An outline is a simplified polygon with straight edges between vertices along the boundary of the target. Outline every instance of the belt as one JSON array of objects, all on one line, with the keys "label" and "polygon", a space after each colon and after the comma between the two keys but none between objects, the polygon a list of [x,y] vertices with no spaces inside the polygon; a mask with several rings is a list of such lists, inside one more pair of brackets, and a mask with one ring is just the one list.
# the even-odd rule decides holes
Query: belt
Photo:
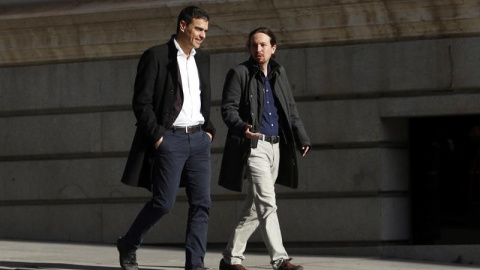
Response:
[{"label": "belt", "polygon": [[202,125],[198,124],[200,125],[188,126],[174,126],[167,130],[173,133],[177,133],[184,134],[194,133],[199,131],[202,130]]},{"label": "belt", "polygon": [[266,142],[270,142],[271,144],[275,144],[279,142],[280,138],[279,136],[270,136],[261,134],[263,135],[259,137],[259,140],[266,141]]}]

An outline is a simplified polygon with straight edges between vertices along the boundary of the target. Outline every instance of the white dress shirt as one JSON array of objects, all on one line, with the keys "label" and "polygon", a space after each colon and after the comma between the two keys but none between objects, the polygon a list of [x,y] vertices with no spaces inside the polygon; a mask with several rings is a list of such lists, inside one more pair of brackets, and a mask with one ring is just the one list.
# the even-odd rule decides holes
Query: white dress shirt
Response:
[{"label": "white dress shirt", "polygon": [[182,108],[176,120],[174,121],[173,126],[190,126],[203,124],[205,120],[201,112],[201,100],[200,95],[201,93],[199,76],[197,67],[194,56],[196,53],[195,49],[191,50],[189,57],[183,51],[175,39],[174,38],[174,43],[178,51],[177,56],[177,60],[181,78],[184,99]]}]

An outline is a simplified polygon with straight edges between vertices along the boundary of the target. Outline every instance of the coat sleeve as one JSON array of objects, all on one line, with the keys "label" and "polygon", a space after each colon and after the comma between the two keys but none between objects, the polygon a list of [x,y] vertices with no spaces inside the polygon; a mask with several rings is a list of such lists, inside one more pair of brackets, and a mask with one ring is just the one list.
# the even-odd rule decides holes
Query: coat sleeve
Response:
[{"label": "coat sleeve", "polygon": [[215,137],[216,130],[210,116],[211,93],[210,76],[210,55],[202,53],[199,49],[195,57],[197,64],[199,74],[202,92],[201,100],[202,108],[201,110],[206,122],[204,124],[203,129],[208,132],[212,135],[212,141]]},{"label": "coat sleeve", "polygon": [[209,119],[204,125],[204,129],[207,133],[208,131],[212,136],[212,141],[215,137],[216,133],[216,128],[214,126],[213,122]]},{"label": "coat sleeve", "polygon": [[242,103],[242,90],[244,86],[246,79],[246,74],[243,79],[238,69],[231,69],[227,74],[223,89],[221,109],[222,117],[230,132],[239,137],[244,137],[247,124],[242,118],[241,112],[240,110],[241,106],[244,107]]},{"label": "coat sleeve", "polygon": [[134,88],[134,93],[132,103],[135,116],[137,120],[137,127],[146,137],[152,145],[160,139],[165,131],[164,127],[158,124],[157,118],[153,106],[153,98],[155,89],[155,85],[159,71],[159,65],[158,60],[152,50],[147,50],[141,57],[138,65]]},{"label": "coat sleeve", "polygon": [[287,106],[289,106],[291,125],[292,131],[294,135],[296,144],[299,149],[303,146],[311,146],[311,142],[305,130],[304,125],[300,117],[298,112],[296,103],[293,96],[290,85],[285,69],[282,66],[281,74],[283,74],[282,79],[282,83],[286,88],[285,94],[287,102],[288,102]]}]

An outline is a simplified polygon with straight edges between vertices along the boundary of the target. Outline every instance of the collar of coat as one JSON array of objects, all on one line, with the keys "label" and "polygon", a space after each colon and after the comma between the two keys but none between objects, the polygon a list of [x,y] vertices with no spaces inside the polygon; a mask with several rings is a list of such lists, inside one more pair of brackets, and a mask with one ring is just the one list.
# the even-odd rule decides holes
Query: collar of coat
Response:
[{"label": "collar of coat", "polygon": [[[251,56],[247,62],[247,66],[251,77],[256,77],[260,78],[261,73],[261,69],[258,65],[253,59]],[[269,74],[268,75],[269,79],[273,77],[278,73],[280,72],[280,64],[277,62],[272,58],[269,61],[269,63],[271,70]]]}]

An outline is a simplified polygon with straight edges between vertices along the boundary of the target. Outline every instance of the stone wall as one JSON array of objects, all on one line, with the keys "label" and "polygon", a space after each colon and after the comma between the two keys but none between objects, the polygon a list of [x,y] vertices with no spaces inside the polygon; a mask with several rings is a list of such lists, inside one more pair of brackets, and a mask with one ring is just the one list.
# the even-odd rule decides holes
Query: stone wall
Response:
[{"label": "stone wall", "polygon": [[[301,116],[313,143],[313,150],[304,158],[300,158],[300,183],[298,191],[278,186],[279,217],[286,242],[309,242],[342,245],[373,245],[408,242],[410,238],[408,122],[411,117],[469,114],[480,114],[479,75],[480,61],[479,48],[480,4],[476,1],[244,1],[197,1],[212,17],[204,49],[210,53],[212,62],[213,118],[219,132],[212,146],[212,205],[209,243],[225,243],[232,229],[243,198],[243,194],[226,191],[216,185],[226,130],[219,113],[222,84],[228,69],[249,57],[243,50],[247,33],[259,24],[271,27],[278,35],[279,44],[277,60],[286,67]],[[130,105],[137,61],[140,53],[151,45],[166,41],[174,29],[177,14],[187,1],[115,1],[43,1],[25,6],[18,4],[5,4],[0,13],[0,189],[0,238],[111,243],[126,230],[149,196],[147,191],[124,186],[119,182],[133,136],[135,120]],[[174,208],[147,237],[147,243],[183,243],[187,203],[182,189]],[[261,242],[260,234],[255,234],[252,241]]]}]

